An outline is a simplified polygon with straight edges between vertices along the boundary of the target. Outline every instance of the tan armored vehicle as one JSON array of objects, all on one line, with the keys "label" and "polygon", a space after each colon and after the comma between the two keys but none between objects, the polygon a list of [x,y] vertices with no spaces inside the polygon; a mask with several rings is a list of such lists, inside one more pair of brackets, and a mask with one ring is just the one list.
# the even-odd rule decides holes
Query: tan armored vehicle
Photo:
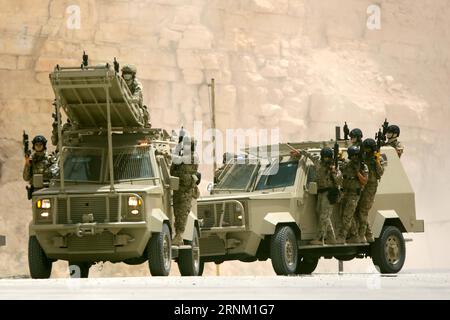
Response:
[{"label": "tan armored vehicle", "polygon": [[[334,257],[340,260],[370,257],[381,273],[395,273],[400,271],[404,263],[406,250],[403,233],[424,231],[423,220],[416,220],[414,192],[395,149],[388,147],[381,147],[381,153],[387,164],[369,218],[375,240],[373,244],[317,245],[310,245],[309,241],[316,236],[318,228],[318,216],[315,210],[317,195],[317,185],[314,181],[315,168],[312,162],[305,157],[296,160],[290,156],[291,148],[304,149],[314,154],[319,154],[322,147],[327,146],[333,147],[334,141],[271,145],[252,149],[247,149],[241,160],[230,161],[221,173],[219,182],[214,188],[211,195],[203,197],[198,201],[198,216],[201,226],[201,263],[210,262],[220,263],[227,260],[237,260],[248,262],[270,259],[277,275],[302,274],[309,274],[314,271],[321,257],[328,259]],[[339,229],[339,206],[337,205],[333,214],[335,230]],[[261,150],[273,155],[264,163],[262,158],[257,158]],[[339,141],[339,149],[346,158],[347,142]]]},{"label": "tan armored vehicle", "polygon": [[[33,218],[29,228],[29,267],[32,278],[49,278],[53,261],[67,259],[75,274],[78,268],[81,277],[87,277],[92,264],[103,261],[122,262],[133,265],[148,261],[151,275],[168,276],[172,259],[177,259],[181,275],[197,275],[199,267],[199,233],[195,207],[189,215],[184,236],[185,246],[171,247],[173,213],[171,192],[178,188],[178,178],[170,176],[170,149],[174,144],[165,130],[151,128],[146,124],[140,107],[130,98],[131,94],[126,84],[118,73],[118,66],[113,69],[109,65],[90,67],[86,64],[76,68],[57,68],[49,75],[56,98],[58,119],[61,121],[61,107],[71,122],[62,127],[60,121],[58,125],[58,173],[49,186],[34,193],[32,198]],[[34,177],[34,186],[39,186],[40,175]]]}]

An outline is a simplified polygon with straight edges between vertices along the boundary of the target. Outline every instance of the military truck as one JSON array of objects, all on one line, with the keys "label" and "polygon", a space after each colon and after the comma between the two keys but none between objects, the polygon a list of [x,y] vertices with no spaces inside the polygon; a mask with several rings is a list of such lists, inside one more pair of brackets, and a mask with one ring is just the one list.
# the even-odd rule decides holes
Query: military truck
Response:
[{"label": "military truck", "polygon": [[[246,149],[236,160],[232,160],[226,165],[219,178],[219,182],[208,196],[201,197],[198,202],[198,216],[201,227],[201,236],[200,240],[202,269],[205,262],[214,262],[218,264],[228,260],[239,260],[245,262],[270,259],[274,270],[278,275],[309,274],[315,270],[320,258],[328,259],[333,258],[346,261],[356,258],[370,257],[381,273],[397,273],[402,269],[406,254],[404,232],[424,232],[424,222],[416,218],[414,193],[399,157],[393,147],[381,147],[380,152],[386,163],[385,172],[381,180],[374,204],[369,215],[370,224],[375,238],[375,243],[332,245],[310,245],[309,243],[318,233],[318,216],[315,209],[317,198],[317,185],[314,181],[315,167],[307,157],[296,159],[290,156],[291,149],[303,149],[318,156],[322,147],[335,145],[334,141],[315,142],[285,143]],[[339,204],[333,212],[335,230],[339,228],[340,216]],[[345,158],[348,145],[347,141],[339,141],[337,147]]]},{"label": "military truck", "polygon": [[[184,236],[184,246],[171,246],[173,217],[172,191],[178,189],[179,179],[170,175],[170,149],[174,144],[166,130],[153,128],[146,122],[141,107],[132,99],[127,85],[119,74],[118,64],[114,69],[108,64],[90,67],[86,62],[79,67],[56,67],[49,77],[56,99],[58,130],[58,153],[57,174],[47,187],[33,193],[32,200],[33,218],[29,226],[29,240],[28,255],[31,278],[47,278],[51,276],[52,263],[58,260],[67,260],[75,274],[77,269],[81,277],[88,277],[89,269],[94,263],[106,261],[114,262],[124,262],[131,265],[140,264],[148,260],[150,272],[153,276],[166,276],[170,273],[172,259],[176,260],[182,275],[197,275],[199,267],[199,229],[195,205],[189,215]],[[33,180],[36,187],[42,186],[42,176],[34,175]],[[69,121],[62,127],[62,110]]]}]

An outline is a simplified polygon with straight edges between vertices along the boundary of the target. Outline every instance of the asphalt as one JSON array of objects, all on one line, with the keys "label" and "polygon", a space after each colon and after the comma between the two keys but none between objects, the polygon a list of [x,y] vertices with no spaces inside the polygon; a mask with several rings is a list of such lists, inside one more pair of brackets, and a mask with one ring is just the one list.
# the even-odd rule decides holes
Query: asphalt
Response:
[{"label": "asphalt", "polygon": [[402,273],[395,275],[381,275],[377,273],[353,274],[314,274],[310,276],[268,277],[217,277],[213,276],[201,277],[136,277],[73,279],[65,278],[41,280],[23,279],[0,279],[0,299],[138,299],[181,300],[186,299],[221,300],[250,299],[255,300],[326,299],[348,299],[353,300],[370,299],[415,299],[446,299],[450,299],[450,270],[441,272],[426,272]]}]

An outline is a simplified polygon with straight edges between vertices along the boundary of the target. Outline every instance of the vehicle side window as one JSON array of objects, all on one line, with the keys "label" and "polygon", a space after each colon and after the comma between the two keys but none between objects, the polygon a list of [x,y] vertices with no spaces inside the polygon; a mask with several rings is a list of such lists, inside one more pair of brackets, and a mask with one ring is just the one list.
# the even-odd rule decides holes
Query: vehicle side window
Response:
[{"label": "vehicle side window", "polygon": [[261,176],[255,189],[256,190],[260,190],[276,188],[285,187],[294,185],[298,166],[298,160],[294,160],[296,161],[291,161],[280,163],[279,162],[277,170],[274,170],[274,166],[272,166],[266,170]]},{"label": "vehicle side window", "polygon": [[314,165],[308,165],[307,170],[307,174],[306,185],[307,187],[310,182],[315,182],[316,180],[316,169]]}]

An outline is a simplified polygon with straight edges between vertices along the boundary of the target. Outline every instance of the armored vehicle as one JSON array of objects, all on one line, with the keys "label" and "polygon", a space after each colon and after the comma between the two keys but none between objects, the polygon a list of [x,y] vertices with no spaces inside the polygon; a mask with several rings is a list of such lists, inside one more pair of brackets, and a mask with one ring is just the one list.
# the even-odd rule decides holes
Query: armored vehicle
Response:
[{"label": "armored vehicle", "polygon": [[[220,174],[219,181],[210,194],[199,199],[198,204],[198,216],[201,226],[201,263],[210,262],[220,263],[227,260],[237,260],[248,262],[270,259],[277,275],[309,274],[314,271],[320,258],[334,258],[347,261],[356,258],[370,257],[381,273],[395,273],[400,271],[404,263],[406,250],[403,232],[424,232],[424,222],[416,219],[414,192],[395,149],[390,147],[381,147],[381,154],[386,162],[385,172],[379,185],[374,205],[369,214],[369,220],[375,239],[375,243],[330,245],[310,245],[309,242],[317,235],[318,225],[318,216],[316,212],[317,185],[314,181],[315,167],[308,157],[294,158],[289,155],[292,148],[305,150],[318,155],[323,146],[333,147],[334,141],[322,141],[262,146],[258,148],[248,148],[238,160],[231,160]],[[335,230],[339,223],[340,205],[336,205],[333,215]],[[340,140],[336,146],[345,157],[347,142]],[[268,155],[261,157],[262,151]]]},{"label": "armored vehicle", "polygon": [[[87,277],[92,264],[103,261],[122,262],[133,265],[148,261],[151,274],[155,276],[168,276],[173,258],[177,260],[182,275],[197,275],[199,266],[199,234],[195,204],[188,218],[182,246],[171,246],[173,216],[172,191],[178,189],[179,179],[170,175],[170,149],[174,144],[165,130],[152,128],[147,124],[139,105],[131,99],[131,94],[126,84],[118,72],[118,65],[113,69],[109,64],[91,67],[86,64],[79,67],[71,68],[56,67],[50,75],[50,80],[55,93],[58,125],[58,173],[47,187],[33,193],[32,200],[33,218],[29,226],[29,267],[32,278],[49,278],[55,260],[67,260],[70,266],[77,267],[81,277]],[[42,177],[35,175],[33,179],[35,186],[42,182]],[[62,109],[67,116],[68,122],[62,126]]]}]

